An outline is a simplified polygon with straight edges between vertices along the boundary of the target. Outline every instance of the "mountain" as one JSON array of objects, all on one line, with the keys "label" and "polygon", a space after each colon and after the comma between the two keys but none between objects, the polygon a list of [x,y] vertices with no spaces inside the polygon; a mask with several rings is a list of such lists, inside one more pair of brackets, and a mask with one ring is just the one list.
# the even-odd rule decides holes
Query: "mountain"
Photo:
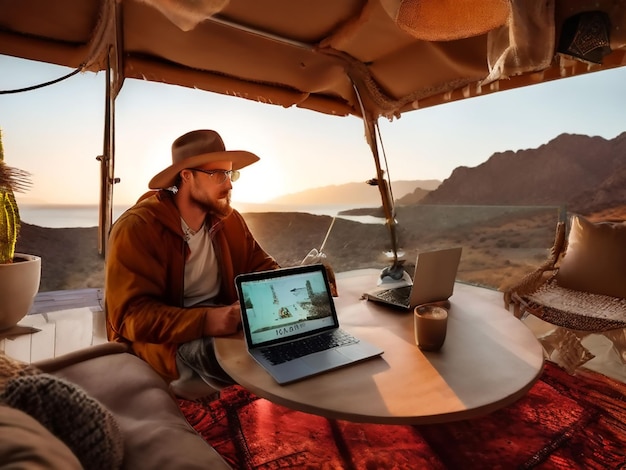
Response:
[{"label": "mountain", "polygon": [[396,200],[396,205],[412,205],[421,202],[426,195],[432,191],[428,190],[422,188],[418,186],[414,191]]},{"label": "mountain", "polygon": [[[495,153],[483,163],[475,167],[458,167],[442,182],[435,180],[392,181],[392,187],[397,206],[410,206],[416,204],[475,205],[566,205],[570,211],[588,213],[626,204],[626,131],[613,139],[575,134],[562,134],[538,148]],[[381,198],[377,187],[361,183],[350,183],[310,189],[277,198],[269,202],[277,204],[314,205],[338,204],[361,205],[365,208],[381,207]],[[360,210],[353,210],[345,213],[353,214]]]},{"label": "mountain", "polygon": [[[381,197],[377,186],[371,186],[364,182],[359,183],[350,183],[339,185],[333,185],[310,189],[301,192],[285,195],[274,199],[268,202],[269,204],[312,205],[330,205],[343,204],[347,205],[360,204],[364,206],[377,206],[381,205]],[[418,188],[422,188],[422,190],[430,191],[438,187],[442,182],[438,180],[415,180],[411,181],[393,181],[392,185],[393,195],[396,200],[412,193]]]},{"label": "mountain", "polygon": [[626,204],[626,166],[622,166],[606,179],[596,188],[590,191],[585,191],[581,193],[571,201],[570,205],[577,208],[580,213],[589,213],[599,211],[608,208],[615,207]]},{"label": "mountain", "polygon": [[425,195],[419,203],[426,204],[503,205],[567,205],[569,210],[585,212],[616,204],[626,204],[626,132],[610,140],[595,136],[564,134],[537,148],[493,154],[487,161],[474,168],[459,167],[436,189]]}]

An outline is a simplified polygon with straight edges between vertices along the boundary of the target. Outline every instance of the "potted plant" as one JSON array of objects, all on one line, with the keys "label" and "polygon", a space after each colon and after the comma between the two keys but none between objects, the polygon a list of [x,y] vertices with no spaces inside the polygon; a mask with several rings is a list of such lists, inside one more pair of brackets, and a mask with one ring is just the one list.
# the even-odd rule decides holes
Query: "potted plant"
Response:
[{"label": "potted plant", "polygon": [[41,273],[41,257],[20,253],[16,253],[15,250],[20,228],[20,216],[14,192],[26,190],[30,185],[30,174],[24,171],[6,165],[4,158],[4,151],[2,143],[2,132],[0,128],[0,300],[0,330],[5,330],[14,326],[29,312],[39,288]]}]

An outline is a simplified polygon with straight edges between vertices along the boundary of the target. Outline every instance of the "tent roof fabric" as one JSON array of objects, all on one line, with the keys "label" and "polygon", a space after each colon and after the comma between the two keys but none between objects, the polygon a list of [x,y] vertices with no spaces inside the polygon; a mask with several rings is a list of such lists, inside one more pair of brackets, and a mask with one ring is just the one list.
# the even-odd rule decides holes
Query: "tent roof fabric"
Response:
[{"label": "tent roof fabric", "polygon": [[0,53],[95,72],[106,69],[109,52],[113,50],[118,92],[126,77],[181,85],[287,107],[296,106],[330,114],[396,118],[408,111],[541,82],[626,65],[626,3],[609,0],[596,0],[591,13],[586,0],[265,0],[19,0],[0,0]]}]

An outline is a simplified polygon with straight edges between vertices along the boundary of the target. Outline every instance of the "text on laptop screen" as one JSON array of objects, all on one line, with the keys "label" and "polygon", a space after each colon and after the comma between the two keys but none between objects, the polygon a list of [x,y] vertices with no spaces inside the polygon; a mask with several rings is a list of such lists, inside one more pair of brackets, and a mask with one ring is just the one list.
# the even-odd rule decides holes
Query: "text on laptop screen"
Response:
[{"label": "text on laptop screen", "polygon": [[241,284],[243,321],[247,323],[251,344],[257,346],[264,343],[270,344],[279,342],[294,336],[302,336],[315,331],[336,326],[333,311],[333,306],[322,271],[314,271],[294,274],[287,276],[264,279],[247,280]]}]

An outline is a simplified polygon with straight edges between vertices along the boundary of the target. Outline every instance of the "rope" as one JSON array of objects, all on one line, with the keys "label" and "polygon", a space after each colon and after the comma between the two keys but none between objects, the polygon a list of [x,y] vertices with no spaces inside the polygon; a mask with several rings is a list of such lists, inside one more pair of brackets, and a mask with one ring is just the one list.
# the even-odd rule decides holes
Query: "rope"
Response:
[{"label": "rope", "polygon": [[78,73],[82,70],[83,65],[82,63],[79,67],[68,74],[59,78],[43,83],[36,85],[31,86],[24,88],[9,90],[0,90],[0,95],[18,93],[23,92],[30,91],[48,86],[59,82],[69,78]]}]

